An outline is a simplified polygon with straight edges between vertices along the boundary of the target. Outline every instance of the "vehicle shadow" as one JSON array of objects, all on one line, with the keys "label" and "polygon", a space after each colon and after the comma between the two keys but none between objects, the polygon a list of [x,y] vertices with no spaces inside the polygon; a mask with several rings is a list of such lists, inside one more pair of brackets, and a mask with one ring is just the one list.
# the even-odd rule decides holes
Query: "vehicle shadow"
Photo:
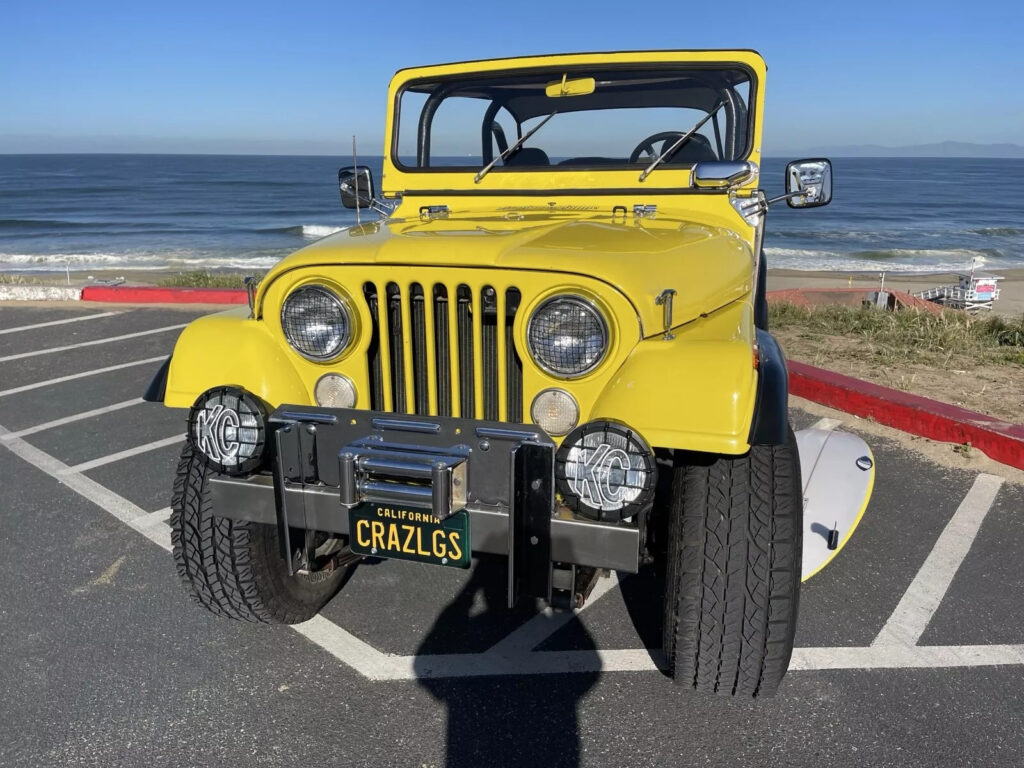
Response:
[{"label": "vehicle shadow", "polygon": [[[452,768],[488,766],[570,767],[580,765],[580,743],[577,707],[580,700],[597,681],[599,672],[557,674],[439,678],[421,677],[418,682],[433,696],[447,705],[446,765]],[[481,557],[475,565],[471,578],[451,603],[441,612],[417,651],[417,656],[458,653],[460,637],[469,640],[506,612],[506,559],[497,557]],[[574,644],[574,649],[596,651],[596,646],[584,628],[580,627],[581,636]]]}]

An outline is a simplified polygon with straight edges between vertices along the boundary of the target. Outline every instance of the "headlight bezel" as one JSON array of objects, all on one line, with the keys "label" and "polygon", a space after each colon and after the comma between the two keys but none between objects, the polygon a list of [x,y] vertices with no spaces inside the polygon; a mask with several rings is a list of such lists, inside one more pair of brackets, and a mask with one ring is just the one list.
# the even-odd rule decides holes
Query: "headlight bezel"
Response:
[{"label": "headlight bezel", "polygon": [[[612,327],[607,313],[598,301],[585,293],[573,290],[558,289],[544,297],[531,309],[524,330],[525,347],[532,362],[546,374],[553,378],[565,381],[581,379],[594,373],[606,362],[612,352],[613,342]],[[592,313],[597,318],[603,338],[601,354],[588,366],[579,372],[566,373],[558,370],[547,364],[536,352],[531,340],[531,333],[538,316],[554,303],[564,301],[579,306]]]},{"label": "headlight bezel", "polygon": [[[357,325],[358,317],[347,294],[335,286],[320,282],[307,282],[292,287],[282,300],[278,320],[283,335],[290,349],[308,361],[319,364],[328,364],[336,362],[346,355],[352,348],[357,337]],[[326,355],[316,355],[308,353],[299,347],[289,335],[286,314],[289,304],[298,294],[308,291],[315,291],[325,296],[339,307],[345,318],[347,334],[339,348]]]}]

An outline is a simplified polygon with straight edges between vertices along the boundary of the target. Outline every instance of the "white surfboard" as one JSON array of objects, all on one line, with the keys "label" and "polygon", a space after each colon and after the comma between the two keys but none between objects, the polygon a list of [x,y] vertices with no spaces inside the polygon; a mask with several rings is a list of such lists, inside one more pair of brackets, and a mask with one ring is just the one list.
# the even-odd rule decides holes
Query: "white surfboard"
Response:
[{"label": "white surfboard", "polygon": [[827,565],[848,542],[867,508],[873,488],[875,471],[873,455],[865,442],[853,434],[820,429],[809,429],[796,432],[803,484],[804,510],[804,525],[802,567],[802,580],[806,581]]}]

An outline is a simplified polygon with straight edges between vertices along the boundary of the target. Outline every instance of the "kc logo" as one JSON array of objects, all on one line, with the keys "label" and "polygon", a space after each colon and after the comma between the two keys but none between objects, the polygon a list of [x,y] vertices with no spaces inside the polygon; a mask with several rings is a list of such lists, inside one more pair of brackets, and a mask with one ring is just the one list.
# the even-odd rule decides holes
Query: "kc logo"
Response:
[{"label": "kc logo", "polygon": [[625,484],[625,475],[630,465],[629,458],[624,450],[603,443],[594,448],[585,461],[576,462],[576,475],[567,479],[571,490],[582,500],[590,506],[602,509],[619,507],[622,503],[628,490]]},{"label": "kc logo", "polygon": [[240,447],[238,439],[239,417],[234,410],[226,408],[220,403],[206,406],[199,414],[195,422],[196,438],[199,449],[213,460],[223,463],[232,463],[236,460]]}]

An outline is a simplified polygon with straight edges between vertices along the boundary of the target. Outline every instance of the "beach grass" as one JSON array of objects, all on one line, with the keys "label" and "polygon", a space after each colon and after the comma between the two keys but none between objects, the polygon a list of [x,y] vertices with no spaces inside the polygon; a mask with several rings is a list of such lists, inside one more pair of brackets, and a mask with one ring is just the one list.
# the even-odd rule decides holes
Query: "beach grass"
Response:
[{"label": "beach grass", "polygon": [[[197,270],[170,275],[162,278],[158,281],[158,285],[166,287],[219,288],[244,288],[246,275],[229,273],[218,273],[201,270]],[[259,273],[254,276],[259,279],[263,273]]]},{"label": "beach grass", "polygon": [[6,274],[0,273],[0,285],[51,285],[55,281],[48,279],[41,279],[36,277],[14,274]]},{"label": "beach grass", "polygon": [[840,306],[803,307],[780,302],[769,304],[769,323],[772,330],[799,337],[802,341],[827,343],[827,339],[836,337],[860,342],[860,350],[847,348],[847,354],[853,353],[862,358],[870,357],[883,362],[911,361],[939,365],[968,362],[976,364],[990,363],[1024,365],[1024,315],[1013,319],[997,315],[972,316],[964,312],[952,311],[934,314],[909,308],[896,312]]}]

